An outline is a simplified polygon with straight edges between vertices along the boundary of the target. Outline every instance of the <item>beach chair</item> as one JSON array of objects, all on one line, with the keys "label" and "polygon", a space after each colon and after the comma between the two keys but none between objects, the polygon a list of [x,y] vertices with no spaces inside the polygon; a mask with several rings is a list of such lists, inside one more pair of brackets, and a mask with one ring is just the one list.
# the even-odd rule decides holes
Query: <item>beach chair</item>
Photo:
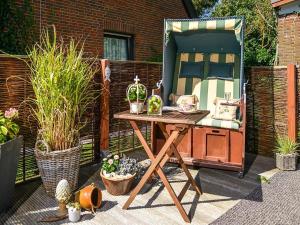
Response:
[{"label": "beach chair", "polygon": [[[246,111],[246,99],[243,64],[243,42],[244,21],[243,17],[229,17],[225,18],[189,19],[165,19],[164,40],[162,90],[162,95],[165,105],[175,104],[179,96],[186,95],[193,95],[196,99],[195,103],[199,110],[209,110],[210,114],[200,121],[197,125],[189,131],[177,147],[186,164],[192,165],[237,171],[239,176],[243,177],[245,153]],[[152,141],[153,148],[156,154],[164,142],[164,137],[153,123],[152,128]],[[172,125],[169,125],[168,131],[172,131]]]}]

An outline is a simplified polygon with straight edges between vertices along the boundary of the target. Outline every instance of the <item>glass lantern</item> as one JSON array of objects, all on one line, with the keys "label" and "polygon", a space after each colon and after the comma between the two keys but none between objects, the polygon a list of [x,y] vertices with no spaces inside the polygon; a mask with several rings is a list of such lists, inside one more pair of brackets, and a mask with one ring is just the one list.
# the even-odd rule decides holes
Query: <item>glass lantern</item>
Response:
[{"label": "glass lantern", "polygon": [[150,115],[162,115],[163,102],[161,97],[159,95],[155,95],[153,89],[152,94],[148,99],[147,102],[147,114]]},{"label": "glass lantern", "polygon": [[127,88],[127,92],[126,90],[127,95],[127,99],[129,103],[130,107],[130,113],[138,114],[143,113],[144,108],[144,104],[146,100],[147,96],[147,90],[145,86],[143,84],[139,83],[140,80],[137,75],[134,80],[136,82],[132,84],[130,84]]}]

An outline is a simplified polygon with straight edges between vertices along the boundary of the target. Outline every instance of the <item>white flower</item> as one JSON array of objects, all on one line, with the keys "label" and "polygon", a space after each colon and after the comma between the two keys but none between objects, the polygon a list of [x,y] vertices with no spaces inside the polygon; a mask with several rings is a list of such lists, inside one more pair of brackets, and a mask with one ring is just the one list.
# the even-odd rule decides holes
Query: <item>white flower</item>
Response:
[{"label": "white flower", "polygon": [[118,160],[119,159],[119,155],[115,155],[114,158],[116,160]]},{"label": "white flower", "polygon": [[108,162],[111,166],[113,163],[113,159],[109,159]]},{"label": "white flower", "polygon": [[104,163],[106,160],[107,162],[107,158],[103,158]]}]

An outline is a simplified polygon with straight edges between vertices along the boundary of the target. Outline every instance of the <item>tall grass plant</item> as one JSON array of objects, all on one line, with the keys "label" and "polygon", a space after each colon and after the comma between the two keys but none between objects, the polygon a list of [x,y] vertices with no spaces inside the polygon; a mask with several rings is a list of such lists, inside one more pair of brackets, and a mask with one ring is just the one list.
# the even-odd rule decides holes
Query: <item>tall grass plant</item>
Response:
[{"label": "tall grass plant", "polygon": [[292,154],[297,153],[297,152],[299,145],[297,142],[291,139],[287,136],[278,136],[276,140],[277,142],[277,144],[275,148],[275,152],[283,155]]},{"label": "tall grass plant", "polygon": [[32,101],[33,105],[32,109],[37,120],[40,128],[39,138],[45,141],[49,146],[52,151],[68,149],[77,146],[79,141],[79,132],[85,124],[80,122],[89,105],[95,98],[95,93],[93,90],[93,81],[96,70],[92,63],[86,61],[83,57],[83,46],[71,39],[69,43],[65,45],[62,40],[57,41],[55,26],[53,30],[53,35],[47,30],[44,31],[41,37],[40,43],[35,44],[29,54],[31,74],[30,78],[35,97]]}]

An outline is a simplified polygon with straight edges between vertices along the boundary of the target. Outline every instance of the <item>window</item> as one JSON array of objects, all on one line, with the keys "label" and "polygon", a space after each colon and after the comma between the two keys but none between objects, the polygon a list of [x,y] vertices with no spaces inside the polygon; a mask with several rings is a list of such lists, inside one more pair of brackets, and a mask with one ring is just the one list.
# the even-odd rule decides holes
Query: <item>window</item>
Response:
[{"label": "window", "polygon": [[120,34],[109,33],[105,33],[104,36],[104,58],[110,59],[113,60],[133,60],[133,40],[132,36],[128,35]]}]

